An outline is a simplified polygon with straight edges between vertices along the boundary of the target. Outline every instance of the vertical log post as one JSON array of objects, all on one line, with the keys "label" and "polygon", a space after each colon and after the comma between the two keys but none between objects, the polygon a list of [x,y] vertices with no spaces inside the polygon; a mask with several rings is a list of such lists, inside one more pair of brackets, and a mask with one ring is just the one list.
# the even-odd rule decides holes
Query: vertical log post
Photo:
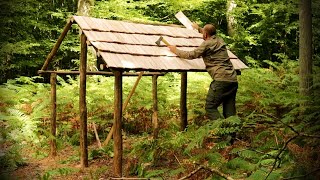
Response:
[{"label": "vertical log post", "polygon": [[[133,87],[124,103],[123,102],[122,111],[124,112],[129,102],[137,87],[137,86],[139,83],[142,77],[142,76],[144,73],[142,70],[139,74],[139,75]],[[106,139],[103,143],[103,146],[107,145],[111,139],[111,138],[113,134],[114,128],[113,125],[109,132]]]},{"label": "vertical log post", "polygon": [[86,96],[86,76],[87,56],[87,47],[86,40],[87,40],[86,36],[82,33],[80,42],[81,46],[80,63],[80,82],[79,99],[80,119],[80,152],[81,158],[80,156],[81,166],[82,168],[87,167],[88,167],[88,154],[87,133],[87,117]]},{"label": "vertical log post", "polygon": [[158,104],[157,87],[157,81],[158,75],[153,75],[152,78],[152,87],[153,103],[153,112],[152,116],[153,132],[153,137],[154,139],[158,138],[159,127],[158,122]]},{"label": "vertical log post", "polygon": [[181,90],[180,107],[180,119],[181,117],[180,129],[182,132],[186,128],[188,123],[187,120],[187,72],[181,72]]},{"label": "vertical log post", "polygon": [[114,149],[114,156],[113,160],[114,160],[113,164],[114,168],[114,172],[115,176],[120,177],[122,177],[122,127],[121,123],[122,119],[122,94],[123,96],[122,89],[122,72],[117,70],[114,73],[115,78],[114,89],[114,122],[113,126],[114,130],[113,129]]},{"label": "vertical log post", "polygon": [[55,157],[57,154],[56,137],[56,78],[57,74],[55,73],[51,73],[50,79],[51,89],[51,133],[52,137],[50,139],[50,147],[51,147],[50,151],[50,155],[51,157]]}]

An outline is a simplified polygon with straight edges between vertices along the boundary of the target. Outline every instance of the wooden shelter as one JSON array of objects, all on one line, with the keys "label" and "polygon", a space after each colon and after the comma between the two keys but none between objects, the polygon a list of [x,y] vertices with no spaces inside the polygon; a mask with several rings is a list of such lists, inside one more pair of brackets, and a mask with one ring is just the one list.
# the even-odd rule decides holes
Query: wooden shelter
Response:
[{"label": "wooden shelter", "polygon": [[[48,56],[42,68],[38,73],[51,73],[51,92],[52,105],[51,132],[55,137],[56,129],[56,74],[80,74],[80,131],[81,167],[88,167],[87,127],[86,87],[86,75],[111,75],[115,76],[114,89],[114,123],[113,127],[114,149],[114,174],[120,178],[122,175],[122,143],[121,126],[123,105],[122,98],[122,76],[139,76],[138,80],[143,75],[153,76],[152,80],[153,84],[153,120],[154,128],[157,129],[157,77],[165,72],[181,72],[181,101],[180,99],[181,130],[185,129],[187,125],[187,107],[186,103],[187,97],[187,71],[200,72],[205,72],[205,65],[202,58],[189,61],[183,60],[179,58],[174,54],[164,45],[158,47],[155,43],[161,35],[170,43],[175,45],[182,50],[191,50],[198,46],[202,43],[202,35],[196,31],[176,26],[143,24],[78,16],[74,16],[68,20],[64,29],[52,50]],[[81,28],[80,42],[81,46],[80,63],[80,71],[47,71],[48,65],[55,55],[64,38],[74,22]],[[87,46],[93,46],[100,61],[100,69],[108,71],[87,71]],[[235,69],[243,69],[248,67],[244,63],[235,56],[232,52],[228,51],[230,59]],[[51,154],[53,157],[56,153],[55,140],[51,140]],[[144,73],[138,73],[124,72],[128,70],[140,71]]]}]

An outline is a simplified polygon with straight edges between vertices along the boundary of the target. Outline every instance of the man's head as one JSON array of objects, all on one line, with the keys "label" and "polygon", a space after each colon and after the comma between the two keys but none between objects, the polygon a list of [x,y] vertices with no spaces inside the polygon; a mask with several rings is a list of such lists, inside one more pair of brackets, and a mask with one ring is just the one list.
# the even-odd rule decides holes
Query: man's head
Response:
[{"label": "man's head", "polygon": [[216,34],[216,28],[215,26],[211,24],[208,24],[204,26],[203,31],[203,39],[206,40],[212,36]]}]

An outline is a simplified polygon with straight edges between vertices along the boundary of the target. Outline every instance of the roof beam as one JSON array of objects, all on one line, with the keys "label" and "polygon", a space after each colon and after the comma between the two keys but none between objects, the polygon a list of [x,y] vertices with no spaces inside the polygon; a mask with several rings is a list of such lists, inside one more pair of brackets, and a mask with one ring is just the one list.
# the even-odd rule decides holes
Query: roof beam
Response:
[{"label": "roof beam", "polygon": [[[80,73],[80,71],[48,71],[40,70],[39,69],[38,74],[49,74],[53,73],[63,75],[79,75]],[[87,70],[86,75],[99,75],[114,76],[114,74],[113,72],[97,71],[88,71]],[[151,76],[155,75],[162,76],[166,74],[167,73],[161,72],[145,72],[144,71],[143,76]],[[141,74],[138,72],[125,72],[124,71],[123,76],[138,76]]]},{"label": "roof beam", "polygon": [[71,19],[68,19],[68,20],[63,30],[63,31],[59,37],[57,41],[49,54],[46,59],[41,69],[41,70],[45,70],[47,69],[49,64],[52,60],[56,54],[59,48],[67,33],[70,29],[73,23],[72,17]]}]

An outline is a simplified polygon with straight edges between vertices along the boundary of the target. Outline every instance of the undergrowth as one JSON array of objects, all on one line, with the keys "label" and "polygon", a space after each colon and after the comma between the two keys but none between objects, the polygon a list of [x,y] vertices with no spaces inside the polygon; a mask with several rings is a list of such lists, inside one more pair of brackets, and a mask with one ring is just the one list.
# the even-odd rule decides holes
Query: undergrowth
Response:
[{"label": "undergrowth", "polygon": [[[179,113],[180,75],[176,73],[169,73],[158,79],[158,89],[160,130],[158,139],[150,138],[152,130],[152,90],[151,77],[143,77],[124,114],[123,120],[124,124],[125,152],[124,158],[126,163],[124,172],[126,177],[139,177],[173,179],[180,178],[200,167],[199,171],[191,176],[197,179],[222,179],[215,171],[221,172],[236,179],[278,179],[297,176],[316,180],[320,163],[318,138],[316,133],[320,130],[319,117],[319,98],[315,95],[311,101],[298,96],[298,85],[297,64],[292,61],[277,64],[271,63],[269,69],[256,68],[244,70],[239,78],[239,88],[237,96],[237,106],[238,116],[216,121],[208,121],[204,119],[204,104],[210,78],[206,73],[189,73],[188,90],[189,127],[184,131],[179,131]],[[21,77],[10,81],[0,87],[1,95],[0,113],[1,143],[0,157],[2,170],[11,171],[28,162],[21,155],[18,149],[28,146],[32,148],[35,157],[40,158],[47,157],[49,151],[48,140],[54,137],[50,137],[50,85],[43,83],[40,77]],[[92,76],[88,78],[87,89],[88,123],[89,146],[94,146],[96,142],[93,130],[93,122],[96,124],[100,140],[104,141],[112,125],[113,115],[113,85],[114,79],[110,77]],[[79,131],[78,78],[72,77],[58,77],[57,100],[57,132],[58,152],[68,144],[74,147],[79,147]],[[102,150],[90,149],[89,156],[90,161],[96,159],[113,157],[112,142]],[[127,97],[136,79],[135,77],[127,77],[123,79],[124,99]],[[74,173],[69,169],[53,169],[42,175],[41,178],[49,178],[66,173]],[[314,81],[315,93],[319,87],[319,80],[315,76]],[[73,157],[62,163],[73,163],[80,159]],[[309,102],[306,106],[301,107],[300,103],[305,100]]]}]

